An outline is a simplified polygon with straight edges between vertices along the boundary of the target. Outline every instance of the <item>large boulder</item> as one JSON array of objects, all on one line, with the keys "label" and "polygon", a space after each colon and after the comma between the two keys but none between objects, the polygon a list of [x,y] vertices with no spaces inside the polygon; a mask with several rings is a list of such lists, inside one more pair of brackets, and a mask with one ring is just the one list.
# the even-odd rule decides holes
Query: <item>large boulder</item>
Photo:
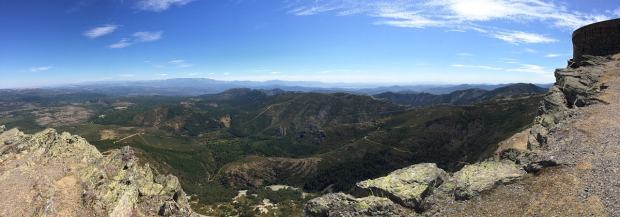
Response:
[{"label": "large boulder", "polygon": [[425,163],[423,164],[418,164],[405,168],[397,170],[386,176],[375,179],[368,180],[357,183],[358,192],[360,191],[366,194],[377,196],[387,197],[404,206],[417,209],[421,209],[421,205],[424,198],[431,193],[435,187],[441,185],[447,176],[446,172],[439,168],[433,163]]},{"label": "large boulder", "polygon": [[397,204],[386,198],[372,196],[361,198],[356,198],[350,195],[342,193],[331,193],[311,200],[305,204],[304,211],[304,216],[313,217],[346,217],[369,216],[381,216],[392,217],[409,216],[414,217],[418,214]]},{"label": "large boulder", "polygon": [[457,199],[467,199],[478,195],[482,192],[492,189],[498,185],[512,182],[524,175],[526,172],[518,165],[510,161],[485,161],[479,163],[468,165],[453,175],[453,179],[456,185],[455,192],[454,192]]}]

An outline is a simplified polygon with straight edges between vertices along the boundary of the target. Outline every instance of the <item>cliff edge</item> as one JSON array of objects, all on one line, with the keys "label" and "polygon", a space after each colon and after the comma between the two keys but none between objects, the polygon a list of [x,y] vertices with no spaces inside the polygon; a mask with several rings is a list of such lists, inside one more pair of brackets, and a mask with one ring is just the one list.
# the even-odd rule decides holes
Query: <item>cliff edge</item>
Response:
[{"label": "cliff edge", "polygon": [[[613,20],[585,26],[574,33],[575,55],[567,68],[555,70],[556,81],[542,101],[539,113],[530,129],[510,138],[511,142],[520,145],[502,145],[494,158],[466,166],[456,173],[447,173],[433,164],[418,164],[395,171],[384,177],[360,182],[349,194],[329,194],[309,201],[305,206],[304,215],[309,216],[546,216],[620,216],[620,107],[620,37],[613,36],[620,33],[620,20]],[[366,201],[382,201],[370,203]]]},{"label": "cliff edge", "polygon": [[26,134],[16,129],[7,130],[0,125],[0,196],[0,216],[143,216],[200,216],[192,212],[186,196],[175,176],[159,174],[146,164],[142,165],[131,148],[127,147],[117,150],[101,153],[83,138],[65,133],[59,133],[52,129],[48,129],[33,135]]}]

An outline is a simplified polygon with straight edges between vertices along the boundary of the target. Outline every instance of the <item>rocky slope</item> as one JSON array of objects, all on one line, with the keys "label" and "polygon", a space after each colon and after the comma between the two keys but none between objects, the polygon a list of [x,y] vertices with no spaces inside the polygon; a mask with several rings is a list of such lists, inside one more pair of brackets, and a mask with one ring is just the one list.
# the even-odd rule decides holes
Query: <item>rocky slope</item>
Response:
[{"label": "rocky slope", "polygon": [[4,199],[0,199],[0,216],[200,216],[191,210],[187,198],[176,177],[157,173],[148,164],[144,164],[137,159],[133,150],[128,147],[101,153],[83,138],[65,133],[59,133],[51,128],[32,135],[25,134],[17,129],[6,130],[3,125],[0,129],[0,194]]},{"label": "rocky slope", "polygon": [[[503,146],[496,158],[469,165],[453,173],[447,173],[432,164],[419,164],[398,170],[384,177],[360,182],[350,195],[330,194],[309,201],[305,207],[305,216],[411,216],[410,210],[421,216],[620,216],[620,179],[617,174],[620,169],[620,125],[618,121],[620,106],[620,54],[609,56],[580,56],[569,63],[569,67],[555,71],[556,83],[545,96],[533,125],[528,135],[517,134],[504,144],[516,144]],[[377,197],[388,199],[393,203],[363,203],[359,201],[378,201]],[[363,212],[346,206],[364,207]]]}]

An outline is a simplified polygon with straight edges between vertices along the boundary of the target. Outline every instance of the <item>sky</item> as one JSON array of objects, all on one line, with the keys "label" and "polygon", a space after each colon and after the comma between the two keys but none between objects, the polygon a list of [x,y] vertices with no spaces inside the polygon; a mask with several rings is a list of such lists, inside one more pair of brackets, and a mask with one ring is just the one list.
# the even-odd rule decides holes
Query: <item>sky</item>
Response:
[{"label": "sky", "polygon": [[594,22],[620,17],[620,2],[615,0],[401,0],[114,0],[1,0],[0,6],[0,88],[29,87],[109,80],[154,80],[174,78],[209,78],[221,80],[250,80],[254,81],[277,80],[386,84],[510,83],[515,82],[552,83],[554,69],[564,67],[572,52],[571,34],[576,28]]}]

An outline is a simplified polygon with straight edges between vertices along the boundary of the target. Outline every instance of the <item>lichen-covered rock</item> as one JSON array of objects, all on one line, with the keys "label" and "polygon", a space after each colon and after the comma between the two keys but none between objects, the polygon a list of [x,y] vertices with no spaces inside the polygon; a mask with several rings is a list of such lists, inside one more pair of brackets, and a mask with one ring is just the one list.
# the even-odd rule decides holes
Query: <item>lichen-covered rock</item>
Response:
[{"label": "lichen-covered rock", "polygon": [[148,164],[140,165],[133,150],[127,147],[102,154],[83,138],[65,133],[60,134],[51,128],[32,135],[27,135],[16,129],[0,132],[0,195],[13,195],[12,200],[0,200],[0,216],[163,216],[197,216],[190,208],[186,196],[175,176],[157,174]]},{"label": "lichen-covered rock", "polygon": [[485,161],[479,163],[468,165],[453,175],[454,181],[456,185],[455,188],[455,196],[459,199],[467,199],[479,195],[479,193],[493,188],[499,184],[512,182],[525,174],[525,171],[519,166],[510,161]]},{"label": "lichen-covered rock", "polygon": [[381,216],[392,217],[409,216],[413,217],[418,215],[416,213],[392,202],[392,201],[386,198],[371,196],[362,198],[358,198],[342,193],[331,193],[311,200],[304,206],[304,216],[313,217],[346,217],[369,216]]},{"label": "lichen-covered rock", "polygon": [[363,181],[356,184],[356,187],[361,191],[365,192],[365,194],[387,197],[400,204],[411,208],[420,209],[420,205],[425,197],[432,192],[435,187],[441,184],[446,177],[446,172],[439,168],[433,163],[425,163],[423,164],[418,164],[405,168],[394,171],[386,176],[375,179]]}]

